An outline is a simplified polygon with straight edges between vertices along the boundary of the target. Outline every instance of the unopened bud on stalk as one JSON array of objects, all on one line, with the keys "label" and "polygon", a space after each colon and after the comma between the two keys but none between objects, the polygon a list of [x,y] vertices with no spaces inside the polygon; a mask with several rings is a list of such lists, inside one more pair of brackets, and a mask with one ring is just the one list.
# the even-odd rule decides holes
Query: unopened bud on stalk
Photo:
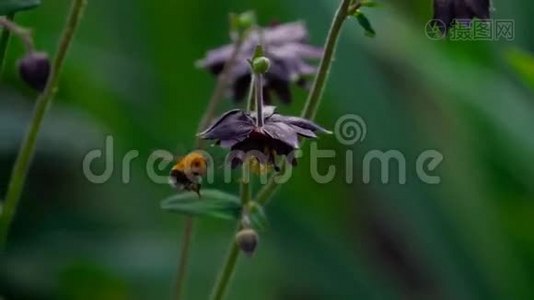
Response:
[{"label": "unopened bud on stalk", "polygon": [[43,52],[30,52],[19,61],[19,72],[21,77],[29,86],[38,91],[41,92],[45,89],[50,73],[51,69],[50,62],[47,54]]},{"label": "unopened bud on stalk", "polygon": [[252,64],[253,69],[256,74],[263,74],[267,73],[270,68],[271,62],[270,64],[270,60],[267,57],[261,56],[260,57],[254,58]]},{"label": "unopened bud on stalk", "polygon": [[256,232],[252,229],[247,228],[238,232],[235,238],[237,244],[242,251],[249,257],[253,255],[257,246],[259,238]]}]

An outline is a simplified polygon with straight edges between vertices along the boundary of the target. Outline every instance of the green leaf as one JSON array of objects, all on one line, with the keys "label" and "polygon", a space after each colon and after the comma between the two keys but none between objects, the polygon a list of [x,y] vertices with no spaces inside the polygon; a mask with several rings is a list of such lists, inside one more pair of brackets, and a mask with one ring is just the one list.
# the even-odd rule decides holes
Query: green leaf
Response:
[{"label": "green leaf", "polygon": [[239,218],[241,211],[241,204],[239,199],[236,195],[229,194],[219,190],[203,190],[201,193],[201,198],[199,198],[197,194],[192,192],[188,192],[177,194],[165,199],[161,203],[161,209],[192,216],[205,216],[223,219],[227,219],[231,220]]},{"label": "green leaf", "polygon": [[372,0],[364,0],[361,2],[361,6],[364,7],[371,7],[369,8],[377,7],[379,4]]},{"label": "green leaf", "polygon": [[359,24],[365,31],[365,35],[369,37],[373,37],[377,34],[376,33],[371,24],[368,18],[362,12],[358,10],[354,15],[354,16],[357,20]]},{"label": "green leaf", "polygon": [[507,61],[514,69],[523,81],[527,84],[532,88],[534,88],[534,56],[526,51],[522,50],[518,48],[512,48],[505,52],[505,57]]},{"label": "green leaf", "polygon": [[25,10],[33,9],[41,4],[41,0],[0,0],[0,16],[6,15],[20,11]]},{"label": "green leaf", "polygon": [[250,202],[248,207],[250,214],[250,219],[253,227],[258,230],[265,230],[265,229],[268,225],[268,221],[267,217],[263,208],[259,203],[255,202]]}]

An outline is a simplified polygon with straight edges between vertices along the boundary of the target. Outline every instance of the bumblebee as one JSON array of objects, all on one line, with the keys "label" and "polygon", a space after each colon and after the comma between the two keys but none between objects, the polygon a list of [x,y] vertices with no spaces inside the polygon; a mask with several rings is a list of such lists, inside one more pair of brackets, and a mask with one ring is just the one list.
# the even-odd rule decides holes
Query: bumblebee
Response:
[{"label": "bumblebee", "polygon": [[194,151],[179,159],[172,169],[170,175],[170,183],[175,187],[182,190],[190,191],[194,191],[200,196],[201,181],[203,176],[207,173],[207,159],[203,154],[197,151]]}]

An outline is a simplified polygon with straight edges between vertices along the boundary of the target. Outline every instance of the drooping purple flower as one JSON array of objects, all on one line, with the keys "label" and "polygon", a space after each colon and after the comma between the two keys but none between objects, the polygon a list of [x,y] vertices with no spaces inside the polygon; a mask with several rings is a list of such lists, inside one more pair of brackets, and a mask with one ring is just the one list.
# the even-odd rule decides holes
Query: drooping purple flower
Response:
[{"label": "drooping purple flower", "polygon": [[246,156],[252,152],[264,155],[259,155],[251,154],[264,164],[275,164],[275,158],[277,155],[284,156],[291,164],[296,164],[296,159],[291,155],[293,151],[299,148],[299,137],[312,138],[317,138],[317,133],[330,133],[330,132],[311,121],[298,117],[286,116],[275,113],[275,106],[265,106],[263,112],[263,125],[258,127],[257,116],[256,112],[248,113],[238,109],[229,111],[224,114],[211,126],[199,135],[202,139],[211,140],[215,140],[217,144],[224,148],[234,151],[234,156],[231,162],[233,167],[240,165]]},{"label": "drooping purple flower", "polygon": [[[269,104],[273,93],[284,102],[289,103],[292,98],[290,90],[291,83],[296,83],[303,87],[307,87],[307,79],[315,74],[318,69],[308,61],[320,59],[324,49],[307,44],[308,34],[305,24],[301,22],[296,22],[272,26],[267,28],[255,29],[250,32],[244,42],[233,67],[229,73],[229,77],[231,96],[235,101],[240,102],[245,98],[249,88],[250,80],[250,68],[247,60],[253,56],[255,48],[258,44],[264,45],[265,55],[271,62],[271,67],[264,80],[264,92],[265,102]],[[230,58],[234,46],[231,44],[209,51],[205,57],[196,64],[200,67],[206,69],[215,75],[220,74],[225,64]]]},{"label": "drooping purple flower", "polygon": [[434,0],[434,15],[433,19],[435,24],[440,21],[442,26],[445,25],[444,31],[454,25],[454,21],[464,22],[472,20],[475,18],[482,19],[488,19],[490,16],[490,0]]}]

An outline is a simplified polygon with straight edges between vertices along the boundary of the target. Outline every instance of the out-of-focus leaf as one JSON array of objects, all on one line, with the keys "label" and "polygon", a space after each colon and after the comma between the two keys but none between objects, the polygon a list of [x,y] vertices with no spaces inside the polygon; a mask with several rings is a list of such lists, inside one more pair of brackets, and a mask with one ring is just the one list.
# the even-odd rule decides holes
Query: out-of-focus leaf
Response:
[{"label": "out-of-focus leaf", "polygon": [[250,218],[252,223],[252,225],[255,229],[260,230],[265,230],[265,229],[268,225],[268,220],[264,210],[262,206],[259,204],[255,202],[251,202],[249,205]]},{"label": "out-of-focus leaf", "polygon": [[532,54],[517,48],[513,48],[506,52],[506,58],[508,62],[515,70],[522,79],[532,88],[534,88],[534,55]]},{"label": "out-of-focus leaf", "polygon": [[41,4],[41,0],[0,0],[0,16],[5,15],[6,15],[17,12],[23,10],[28,10],[36,7],[40,5]]},{"label": "out-of-focus leaf", "polygon": [[365,0],[361,2],[361,6],[364,7],[377,7],[379,4],[376,2],[372,0]]},{"label": "out-of-focus leaf", "polygon": [[365,14],[364,14],[359,10],[358,9],[354,15],[354,16],[357,20],[359,24],[365,31],[365,35],[369,37],[373,37],[377,34],[376,33],[371,24],[371,23]]},{"label": "out-of-focus leaf", "polygon": [[190,192],[183,193],[172,196],[162,201],[161,206],[162,209],[187,215],[196,216],[206,216],[223,219],[236,219],[240,216],[241,208],[240,199],[236,196],[219,190],[202,190],[200,200],[196,193]]}]

